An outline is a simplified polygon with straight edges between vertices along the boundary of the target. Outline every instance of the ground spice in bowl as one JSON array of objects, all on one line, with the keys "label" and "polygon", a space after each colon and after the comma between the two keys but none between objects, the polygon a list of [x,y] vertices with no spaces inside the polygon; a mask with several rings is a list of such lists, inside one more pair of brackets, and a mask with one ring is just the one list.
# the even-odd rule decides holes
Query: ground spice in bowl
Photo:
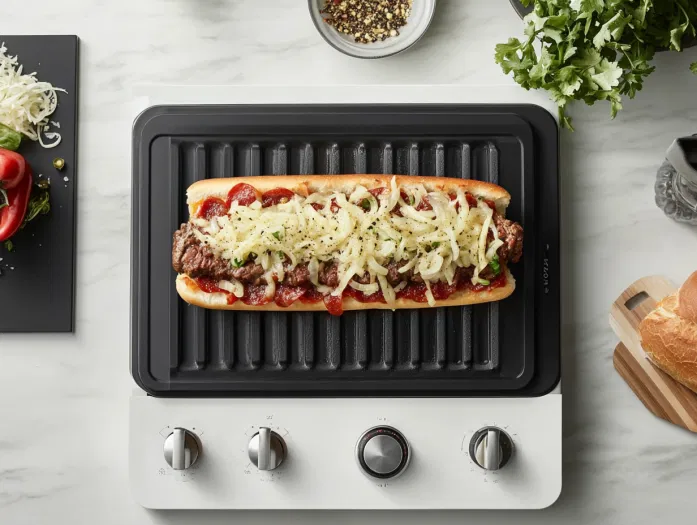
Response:
[{"label": "ground spice in bowl", "polygon": [[407,20],[411,12],[412,0],[328,0],[320,12],[324,15],[324,21],[332,26],[339,32],[353,37],[356,42],[365,44],[382,41],[399,35],[399,29],[407,24]]}]

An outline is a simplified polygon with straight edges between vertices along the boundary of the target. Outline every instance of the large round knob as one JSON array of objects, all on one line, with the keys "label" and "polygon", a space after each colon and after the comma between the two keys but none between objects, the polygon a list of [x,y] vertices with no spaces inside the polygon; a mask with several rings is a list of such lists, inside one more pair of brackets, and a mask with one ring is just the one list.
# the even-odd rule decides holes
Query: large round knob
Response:
[{"label": "large round knob", "polygon": [[164,448],[164,457],[168,464],[175,470],[185,470],[192,466],[197,460],[201,451],[201,444],[197,436],[192,432],[183,428],[175,428],[171,434],[165,439]]},{"label": "large round knob", "polygon": [[281,465],[286,455],[286,446],[284,440],[275,432],[266,427],[261,427],[258,432],[251,439],[248,446],[248,454],[251,461],[256,465],[259,470],[264,471],[274,470]]},{"label": "large round knob", "polygon": [[370,429],[363,434],[358,441],[356,448],[356,455],[359,465],[366,474],[379,479],[386,479],[393,478],[399,475],[407,468],[410,457],[409,445],[405,437],[394,428],[386,426],[378,426]]},{"label": "large round knob", "polygon": [[510,460],[512,456],[514,447],[511,437],[504,431],[496,427],[484,427],[476,432],[471,439],[469,449],[470,455],[474,462],[481,468],[492,471],[497,470],[506,465]]}]

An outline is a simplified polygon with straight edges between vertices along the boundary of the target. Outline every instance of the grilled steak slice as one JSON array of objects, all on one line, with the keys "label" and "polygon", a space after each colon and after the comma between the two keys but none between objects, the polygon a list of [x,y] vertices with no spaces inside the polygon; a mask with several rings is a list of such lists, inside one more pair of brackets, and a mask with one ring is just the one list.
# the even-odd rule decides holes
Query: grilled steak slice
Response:
[{"label": "grilled steak slice", "polygon": [[319,274],[318,279],[320,283],[327,286],[334,287],[338,286],[339,282],[338,273],[338,261],[332,261],[330,262],[324,262],[320,263],[319,268]]},{"label": "grilled steak slice", "polygon": [[355,276],[354,274],[353,280],[357,282],[358,283],[366,285],[366,284],[370,284],[370,276],[367,271],[364,274],[360,275],[356,274]]},{"label": "grilled steak slice", "polygon": [[200,241],[194,234],[194,228],[190,223],[182,224],[180,229],[174,233],[173,240],[172,265],[176,272],[188,275],[192,278],[207,277],[218,280],[229,280],[232,276],[232,270],[229,264],[223,259],[215,256],[211,249]]},{"label": "grilled steak slice", "polygon": [[504,241],[504,245],[500,247],[497,253],[501,262],[517,263],[521,259],[523,248],[523,229],[520,224],[514,222],[503,217],[495,212],[493,219],[499,235],[499,238]]},{"label": "grilled steak slice", "polygon": [[285,276],[283,282],[284,284],[295,287],[311,285],[310,281],[308,268],[306,264],[298,264],[295,268],[291,268],[290,262],[284,262],[284,268]]},{"label": "grilled steak slice", "polygon": [[257,285],[266,284],[266,280],[260,277],[265,273],[263,267],[259,264],[254,263],[253,261],[249,261],[240,267],[233,269],[231,273],[232,277],[244,284],[250,284]]}]

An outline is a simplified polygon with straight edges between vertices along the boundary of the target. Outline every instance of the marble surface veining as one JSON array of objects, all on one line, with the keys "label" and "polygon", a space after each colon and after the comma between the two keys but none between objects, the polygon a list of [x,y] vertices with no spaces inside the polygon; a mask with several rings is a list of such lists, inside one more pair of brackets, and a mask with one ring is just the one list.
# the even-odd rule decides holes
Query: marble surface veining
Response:
[{"label": "marble surface veining", "polygon": [[138,83],[340,85],[393,84],[511,84],[492,61],[493,45],[521,32],[520,23],[506,0],[441,0],[430,32],[413,50],[383,61],[362,61],[338,55],[319,38],[308,16],[305,0],[3,0],[1,26],[5,34],[72,33],[81,36],[80,167],[78,233],[77,330],[75,335],[0,335],[0,523],[10,525],[51,523],[82,524],[270,523],[280,519],[296,523],[363,523],[386,519],[410,523],[559,524],[652,524],[661,519],[687,522],[697,513],[697,437],[650,416],[612,369],[611,352],[616,340],[607,323],[609,305],[626,285],[642,275],[661,273],[679,283],[697,267],[697,229],[670,222],[653,203],[653,179],[667,147],[676,136],[697,132],[697,79],[688,72],[688,63],[697,60],[697,51],[659,56],[656,73],[616,121],[609,121],[606,107],[573,109],[577,133],[562,133],[564,318],[563,373],[564,397],[564,490],[557,505],[540,512],[414,512],[393,514],[354,512],[204,512],[160,513],[143,510],[132,501],[127,484],[127,400],[134,385],[128,371],[129,256],[131,87]]}]

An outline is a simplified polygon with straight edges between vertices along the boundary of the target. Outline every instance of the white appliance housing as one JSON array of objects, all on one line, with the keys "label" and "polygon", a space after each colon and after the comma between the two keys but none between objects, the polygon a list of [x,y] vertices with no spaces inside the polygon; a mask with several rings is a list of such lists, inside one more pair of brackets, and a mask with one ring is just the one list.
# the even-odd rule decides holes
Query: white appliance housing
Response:
[{"label": "white appliance housing", "polygon": [[[560,495],[562,483],[562,398],[560,385],[553,392],[539,398],[259,398],[225,399],[183,398],[159,399],[136,390],[130,400],[129,447],[131,490],[137,502],[151,509],[540,509],[552,505]],[[332,86],[331,90],[293,86],[280,89],[273,86],[144,86],[136,89],[138,111],[155,104],[364,103],[534,103],[550,108],[548,100],[511,86],[395,86],[388,90],[378,86]],[[382,481],[367,476],[357,464],[355,446],[363,432],[378,425],[393,426],[407,438],[411,452],[410,462],[402,476]],[[470,439],[478,429],[495,425],[511,436],[515,448],[510,462],[498,471],[480,469],[469,454]],[[277,432],[287,444],[287,457],[277,470],[260,472],[248,458],[248,443],[261,426]],[[174,471],[165,460],[164,443],[174,428],[185,428],[197,436],[202,446],[198,460],[188,469]]]}]

